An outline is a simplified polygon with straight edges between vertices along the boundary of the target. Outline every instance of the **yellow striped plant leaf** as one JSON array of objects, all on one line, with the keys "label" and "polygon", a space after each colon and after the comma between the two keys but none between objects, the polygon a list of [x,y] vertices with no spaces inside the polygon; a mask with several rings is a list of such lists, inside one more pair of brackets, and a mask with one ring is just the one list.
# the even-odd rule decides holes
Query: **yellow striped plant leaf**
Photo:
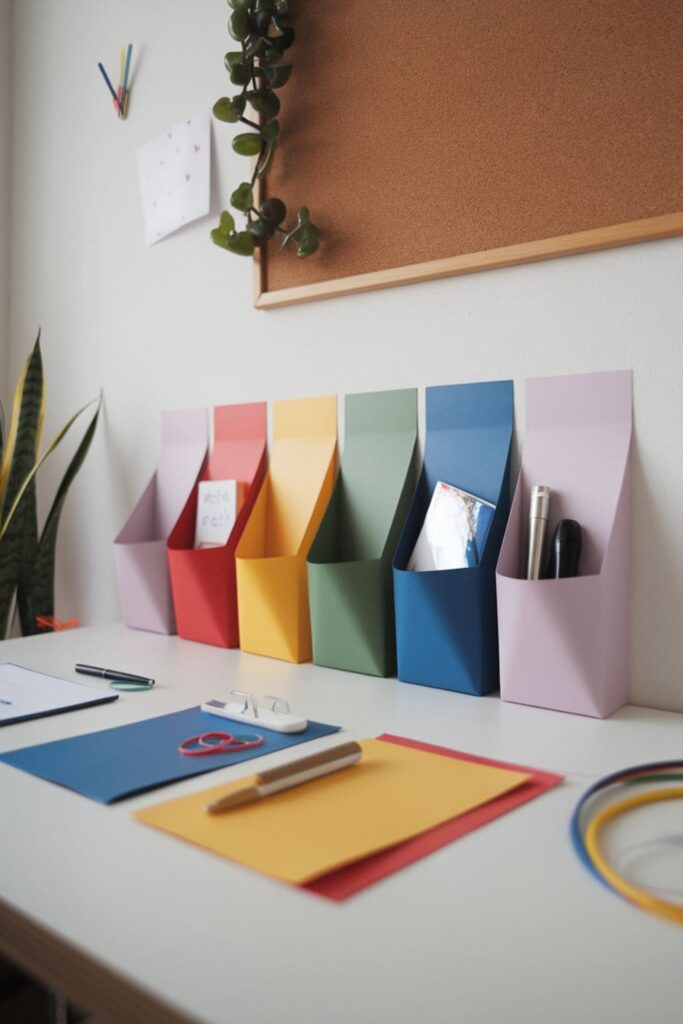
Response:
[{"label": "yellow striped plant leaf", "polygon": [[38,544],[36,501],[32,470],[36,462],[39,432],[44,411],[44,387],[39,335],[32,351],[24,364],[14,395],[12,414],[0,472],[0,621],[0,637],[8,635],[12,623],[15,593],[22,565],[31,562],[37,556]]}]

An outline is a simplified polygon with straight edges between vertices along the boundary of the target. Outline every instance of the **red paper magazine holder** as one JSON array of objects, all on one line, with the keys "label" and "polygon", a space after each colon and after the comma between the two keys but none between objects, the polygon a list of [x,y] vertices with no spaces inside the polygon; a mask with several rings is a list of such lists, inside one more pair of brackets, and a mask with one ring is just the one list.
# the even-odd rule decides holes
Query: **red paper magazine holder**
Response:
[{"label": "red paper magazine holder", "polygon": [[265,474],[267,433],[267,409],[266,402],[217,407],[214,411],[214,445],[201,480],[236,479],[244,488],[244,498],[233,529],[225,545],[216,548],[194,549],[194,540],[198,485],[194,487],[191,496],[168,540],[168,560],[178,634],[183,638],[225,647],[239,647],[235,568],[235,550],[250,514]]}]

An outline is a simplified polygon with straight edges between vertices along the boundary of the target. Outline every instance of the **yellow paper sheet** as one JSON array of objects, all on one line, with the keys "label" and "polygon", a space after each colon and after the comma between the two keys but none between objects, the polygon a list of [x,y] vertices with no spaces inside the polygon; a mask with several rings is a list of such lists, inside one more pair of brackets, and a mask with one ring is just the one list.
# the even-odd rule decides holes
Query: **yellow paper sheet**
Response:
[{"label": "yellow paper sheet", "polygon": [[214,799],[244,785],[245,779],[145,809],[134,814],[141,821],[169,832],[238,862],[294,884],[303,884],[330,871],[412,837],[517,787],[529,778],[529,774],[467,762],[382,741],[371,739],[362,741],[363,759],[352,767],[255,802],[218,814],[208,814],[204,807]]}]

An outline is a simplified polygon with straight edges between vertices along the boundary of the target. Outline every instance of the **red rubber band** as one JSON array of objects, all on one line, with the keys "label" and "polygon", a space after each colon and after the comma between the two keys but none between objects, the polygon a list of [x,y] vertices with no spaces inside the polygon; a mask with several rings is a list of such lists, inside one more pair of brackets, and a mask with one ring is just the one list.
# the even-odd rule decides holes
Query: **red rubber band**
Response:
[{"label": "red rubber band", "polygon": [[229,733],[221,732],[207,732],[183,740],[178,747],[178,752],[185,756],[208,756],[220,753],[237,753],[263,744],[264,738],[254,733],[254,740],[246,740]]}]

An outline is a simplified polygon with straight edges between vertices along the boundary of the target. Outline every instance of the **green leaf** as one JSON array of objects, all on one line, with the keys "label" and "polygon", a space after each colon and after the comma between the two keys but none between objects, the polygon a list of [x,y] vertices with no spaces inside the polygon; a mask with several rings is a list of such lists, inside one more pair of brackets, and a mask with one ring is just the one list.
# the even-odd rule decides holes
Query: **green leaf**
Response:
[{"label": "green leaf", "polygon": [[271,23],[272,13],[272,9],[255,9],[254,16],[254,21],[257,32],[263,37],[267,36]]},{"label": "green leaf", "polygon": [[253,90],[246,93],[246,99],[257,112],[270,120],[276,117],[280,109],[280,102],[277,96],[269,90]]},{"label": "green leaf", "polygon": [[228,249],[232,252],[239,255],[248,256],[253,255],[255,246],[253,237],[248,230],[234,234],[229,240]]},{"label": "green leaf", "polygon": [[298,240],[299,244],[296,255],[300,258],[304,258],[313,254],[318,250],[320,242],[320,232],[312,223],[305,226],[301,229],[302,234]]},{"label": "green leaf", "polygon": [[261,137],[271,144],[278,138],[279,132],[279,122],[276,120],[272,120],[261,129]]},{"label": "green leaf", "polygon": [[281,35],[274,37],[271,41],[271,43],[275,43],[281,52],[289,48],[293,44],[295,37],[295,32],[294,28],[288,26],[288,27],[283,28]]},{"label": "green leaf", "polygon": [[282,244],[283,249],[292,242],[297,243],[297,256],[303,258],[316,252],[319,247],[320,239],[320,231],[310,220],[310,215],[307,207],[300,207],[297,216],[297,225],[284,236]]},{"label": "green leaf", "polygon": [[260,56],[260,61],[262,65],[270,65],[277,64],[282,58],[282,51],[273,44],[278,40],[270,39],[268,44]]},{"label": "green leaf", "polygon": [[55,557],[57,534],[61,514],[69,489],[85,460],[95,433],[101,406],[101,397],[96,410],[64,475],[57,491],[43,528],[38,547],[36,559],[23,565],[17,592],[19,613],[23,635],[30,635],[39,631],[36,621],[37,616],[54,616],[54,589]]},{"label": "green leaf", "polygon": [[272,88],[277,89],[282,87],[289,81],[293,67],[291,64],[274,67],[266,66],[263,70]]},{"label": "green leaf", "polygon": [[35,560],[38,542],[36,500],[34,478],[44,407],[44,388],[39,334],[33,349],[25,363],[15,391],[11,422],[6,444],[0,482],[1,497],[0,502],[0,640],[6,636],[11,626],[15,592],[23,564]]},{"label": "green leaf", "polygon": [[235,123],[240,119],[244,111],[246,103],[243,96],[238,95],[232,98],[222,97],[213,105],[213,113],[216,118],[224,122]]},{"label": "green leaf", "polygon": [[250,222],[248,229],[254,240],[257,245],[263,244],[272,238],[276,229],[275,224],[270,221],[262,219],[258,219]]},{"label": "green leaf", "polygon": [[235,9],[229,20],[228,26],[230,34],[236,41],[241,42],[248,36],[250,29],[250,17],[249,12],[246,6],[241,6]]},{"label": "green leaf", "polygon": [[249,9],[254,0],[228,0],[229,6],[235,10],[245,9]]},{"label": "green leaf", "polygon": [[279,17],[285,17],[289,13],[289,9],[288,0],[275,0],[275,8],[276,12]]},{"label": "green leaf", "polygon": [[239,63],[234,65],[230,72],[230,79],[233,85],[243,86],[249,83],[251,75],[248,64],[244,63]]},{"label": "green leaf", "polygon": [[235,230],[235,222],[233,217],[229,211],[222,211],[219,223],[218,230],[223,236],[227,237]]},{"label": "green leaf", "polygon": [[247,60],[250,60],[261,52],[265,47],[265,40],[260,36],[255,36],[247,47],[244,55]]},{"label": "green leaf", "polygon": [[230,235],[225,235],[218,229],[212,229],[210,236],[214,244],[227,250],[231,249],[229,243],[230,239]]},{"label": "green leaf", "polygon": [[232,142],[232,148],[237,154],[245,156],[254,156],[260,152],[263,140],[260,134],[252,133],[242,133],[235,136]]},{"label": "green leaf", "polygon": [[260,206],[260,212],[262,217],[278,226],[285,218],[287,214],[287,209],[285,203],[280,199],[276,197],[272,197],[265,200]]},{"label": "green leaf", "polygon": [[239,185],[237,189],[233,191],[230,201],[232,206],[238,210],[245,213],[252,207],[254,202],[253,193],[253,188],[249,182],[244,182]]},{"label": "green leaf", "polygon": [[275,141],[269,143],[265,159],[262,159],[257,169],[257,177],[262,178],[268,173],[273,162],[276,146]]},{"label": "green leaf", "polygon": [[230,71],[237,65],[242,63],[244,59],[244,55],[242,51],[231,51],[225,54],[224,62],[227,70]]}]

